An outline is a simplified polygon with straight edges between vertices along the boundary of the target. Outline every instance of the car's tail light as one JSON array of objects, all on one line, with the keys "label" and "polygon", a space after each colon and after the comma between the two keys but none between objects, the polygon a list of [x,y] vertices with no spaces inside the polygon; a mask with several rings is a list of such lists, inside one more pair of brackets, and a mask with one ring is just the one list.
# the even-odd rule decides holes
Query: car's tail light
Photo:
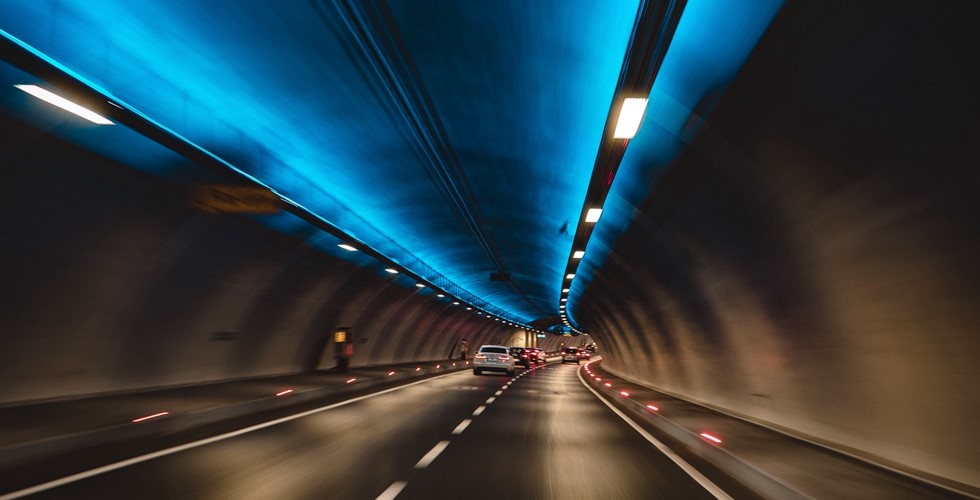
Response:
[{"label": "car's tail light", "polygon": [[486,356],[482,354],[477,354],[475,357],[475,359],[481,359],[479,360],[486,359]]},{"label": "car's tail light", "polygon": [[507,355],[500,355],[498,359],[502,361],[506,361],[507,360],[511,358]]}]

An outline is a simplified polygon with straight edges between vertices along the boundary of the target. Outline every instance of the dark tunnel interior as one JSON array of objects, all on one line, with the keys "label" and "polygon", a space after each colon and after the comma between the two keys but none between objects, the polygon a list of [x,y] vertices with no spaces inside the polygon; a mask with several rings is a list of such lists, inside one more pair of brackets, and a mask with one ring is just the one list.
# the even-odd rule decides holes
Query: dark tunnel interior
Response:
[{"label": "dark tunnel interior", "polygon": [[[491,14],[468,2],[440,1],[415,11],[399,2],[312,2],[275,8],[246,1],[240,18],[273,14],[270,38],[288,36],[290,23],[306,18],[296,44],[337,43],[323,50],[251,46],[231,51],[220,66],[188,61],[186,71],[214,69],[200,78],[229,78],[225,85],[286,102],[269,75],[286,67],[307,69],[328,91],[280,111],[317,115],[302,125],[276,129],[278,116],[218,111],[210,124],[210,96],[155,67],[153,50],[114,44],[139,31],[72,48],[71,29],[100,29],[78,3],[0,7],[3,50],[0,160],[3,169],[0,343],[0,406],[330,369],[333,331],[350,329],[359,366],[451,359],[461,344],[538,345],[548,350],[595,341],[609,372],[666,393],[902,472],[974,491],[980,488],[980,455],[975,438],[980,420],[980,222],[978,33],[970,2],[775,2],[746,14],[742,52],[709,79],[715,59],[686,60],[681,72],[670,54],[712,34],[686,31],[706,2],[677,2],[643,2],[616,22],[625,27],[617,48],[643,29],[637,10],[678,29],[662,63],[647,53],[649,106],[637,138],[622,142],[599,199],[589,186],[611,139],[602,135],[612,97],[622,95],[623,50],[618,48],[602,91],[581,100],[603,110],[589,129],[559,110],[594,82],[572,83],[568,64],[594,64],[587,39],[605,34],[593,10],[544,2],[536,8],[507,1]],[[188,193],[198,184],[241,184],[245,175],[297,203],[273,215],[203,211],[188,203]],[[13,85],[47,81],[110,98],[101,108],[117,121],[110,133],[32,100]],[[381,49],[379,59],[363,54],[331,6],[343,4]],[[233,15],[199,54],[204,59],[250,37]],[[576,221],[595,198],[605,202],[582,261],[570,259],[586,226]],[[195,6],[185,25],[172,25],[174,40],[192,46],[209,13]],[[230,173],[172,145],[193,143],[239,173]],[[182,3],[149,2],[165,21],[177,24]],[[516,48],[556,40],[568,45],[546,56]],[[564,128],[524,133],[535,124],[565,121]],[[586,167],[572,167],[572,155],[555,157],[557,151],[580,151]],[[585,130],[597,132],[587,140],[553,136]],[[489,88],[508,98],[472,102]],[[303,167],[306,145],[323,164]],[[513,37],[494,49],[488,43],[510,29]],[[372,101],[360,112],[342,102]],[[490,281],[489,273],[508,274],[510,281]],[[344,242],[357,245],[359,253],[337,249]],[[378,68],[397,68],[383,79]]]}]

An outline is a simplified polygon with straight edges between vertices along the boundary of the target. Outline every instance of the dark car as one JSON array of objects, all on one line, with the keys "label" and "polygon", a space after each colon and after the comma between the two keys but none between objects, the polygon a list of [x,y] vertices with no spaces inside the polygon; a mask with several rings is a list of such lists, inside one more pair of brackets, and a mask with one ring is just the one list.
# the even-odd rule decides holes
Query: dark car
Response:
[{"label": "dark car", "polygon": [[531,348],[534,354],[533,361],[538,364],[543,364],[547,362],[547,357],[546,353],[543,349],[539,348]]},{"label": "dark car", "polygon": [[579,365],[581,358],[581,352],[579,348],[575,347],[565,347],[562,351],[561,356],[561,360],[562,364],[569,362],[574,362]]},{"label": "dark car", "polygon": [[519,347],[510,347],[510,355],[514,357],[515,361],[515,364],[520,365],[526,367],[530,367],[532,362],[531,355],[531,349]]}]

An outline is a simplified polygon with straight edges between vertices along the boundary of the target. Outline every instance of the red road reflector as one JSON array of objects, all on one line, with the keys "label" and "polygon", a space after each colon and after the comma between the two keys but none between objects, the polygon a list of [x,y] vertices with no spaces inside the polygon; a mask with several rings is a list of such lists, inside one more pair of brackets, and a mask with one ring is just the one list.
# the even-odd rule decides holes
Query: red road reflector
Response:
[{"label": "red road reflector", "polygon": [[707,440],[711,441],[717,444],[721,444],[722,440],[710,434],[702,432],[700,436]]},{"label": "red road reflector", "polygon": [[132,420],[133,423],[136,423],[163,416],[168,415],[169,415],[169,412],[162,412],[158,413],[135,419]]},{"label": "red road reflector", "polygon": [[293,390],[292,389],[288,389],[286,390],[281,391],[277,393],[276,392],[276,396],[282,396],[293,392]]},{"label": "red road reflector", "polygon": [[355,382],[358,379],[354,378],[352,378],[348,380],[345,382],[348,384]]}]

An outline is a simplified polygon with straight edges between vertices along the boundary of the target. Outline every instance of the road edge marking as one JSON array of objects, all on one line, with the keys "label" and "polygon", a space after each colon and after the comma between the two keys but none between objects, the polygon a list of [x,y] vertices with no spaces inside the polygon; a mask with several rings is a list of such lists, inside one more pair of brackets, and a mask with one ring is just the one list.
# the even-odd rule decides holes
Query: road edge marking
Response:
[{"label": "road edge marking", "polygon": [[581,368],[575,371],[579,381],[602,402],[631,427],[672,461],[700,485],[717,499],[722,500],[735,500],[728,494],[663,443],[657,439],[633,420],[613,405],[609,401],[587,384],[581,375]]}]

